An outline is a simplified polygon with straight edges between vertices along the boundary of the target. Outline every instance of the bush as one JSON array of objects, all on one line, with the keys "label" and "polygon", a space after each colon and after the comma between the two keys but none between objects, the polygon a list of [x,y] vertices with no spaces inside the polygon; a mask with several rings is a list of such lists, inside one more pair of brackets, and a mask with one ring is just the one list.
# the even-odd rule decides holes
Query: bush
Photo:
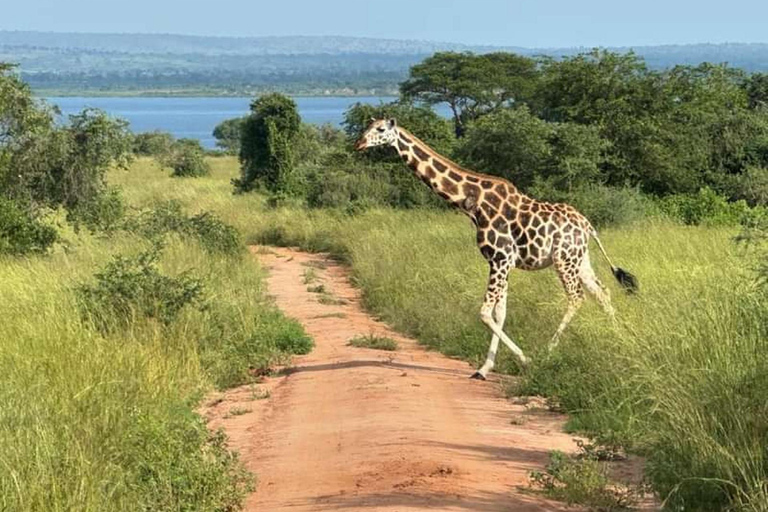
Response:
[{"label": "bush", "polygon": [[168,233],[174,233],[195,238],[207,252],[231,255],[240,255],[244,250],[244,245],[241,237],[237,229],[223,222],[213,213],[205,212],[189,217],[183,211],[181,203],[174,201],[156,204],[151,210],[142,211],[127,224],[128,230],[142,235],[152,240],[159,241]]},{"label": "bush", "polygon": [[133,139],[133,152],[138,155],[144,156],[163,157],[169,153],[174,142],[174,138],[172,134],[158,130],[151,132],[147,132],[136,134]]},{"label": "bush", "polygon": [[665,197],[660,202],[661,209],[673,218],[689,225],[739,225],[758,217],[763,217],[768,213],[765,208],[760,207],[750,208],[746,201],[742,200],[730,202],[709,188],[703,188],[696,194],[682,194]]},{"label": "bush", "polygon": [[295,165],[294,143],[299,134],[301,123],[296,103],[286,96],[276,93],[271,93],[261,97],[251,103],[251,113],[246,119],[243,126],[240,154],[241,168],[241,177],[233,181],[236,191],[243,192],[251,190],[258,184],[262,184],[269,192],[282,192],[293,194],[291,175]]},{"label": "bush", "polygon": [[116,256],[102,271],[95,274],[96,284],[83,284],[76,288],[76,292],[82,315],[92,321],[101,331],[108,331],[116,327],[126,327],[138,318],[148,318],[155,319],[166,325],[170,324],[178,315],[183,308],[189,305],[201,304],[203,293],[202,283],[187,273],[174,277],[164,275],[156,268],[161,249],[157,247],[133,257]]},{"label": "bush", "polygon": [[126,207],[123,198],[119,189],[111,188],[102,195],[95,198],[91,201],[75,208],[67,214],[67,218],[74,223],[77,228],[81,223],[94,232],[104,232],[109,233],[113,232],[121,226],[126,212]]},{"label": "bush", "polygon": [[44,224],[30,215],[15,202],[4,198],[0,197],[0,254],[10,254],[17,255],[35,253],[44,253],[57,241],[58,237],[56,230],[52,227]]},{"label": "bush", "polygon": [[212,134],[216,140],[216,145],[228,154],[238,154],[240,150],[243,127],[245,122],[246,117],[237,117],[239,118],[228,119],[218,124],[213,130]]},{"label": "bush", "polygon": [[616,188],[597,184],[580,186],[567,191],[561,190],[553,186],[551,182],[538,181],[531,188],[531,194],[539,199],[570,204],[587,217],[595,227],[613,226],[629,224],[659,214],[659,208],[651,197],[645,195],[635,189],[625,188]]},{"label": "bush", "polygon": [[162,160],[163,165],[170,167],[173,171],[173,176],[180,177],[198,177],[210,174],[210,167],[205,158],[204,150],[198,140],[190,139],[178,139],[172,146],[169,152]]}]

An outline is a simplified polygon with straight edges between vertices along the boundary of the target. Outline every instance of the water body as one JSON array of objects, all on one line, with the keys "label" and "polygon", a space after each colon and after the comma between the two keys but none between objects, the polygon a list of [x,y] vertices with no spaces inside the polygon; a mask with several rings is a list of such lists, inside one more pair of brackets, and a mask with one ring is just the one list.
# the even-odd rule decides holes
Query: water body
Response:
[{"label": "water body", "polygon": [[[86,108],[99,108],[113,116],[122,118],[130,122],[131,131],[138,132],[160,130],[169,132],[178,138],[190,138],[199,139],[205,148],[215,148],[215,140],[212,135],[213,128],[223,120],[245,115],[253,98],[248,97],[234,98],[209,97],[172,98],[154,97],[48,97],[47,102],[58,105],[64,115],[77,113]],[[339,126],[347,109],[357,102],[374,104],[393,101],[394,97],[294,97],[303,121],[314,124],[330,123],[335,126]]]}]

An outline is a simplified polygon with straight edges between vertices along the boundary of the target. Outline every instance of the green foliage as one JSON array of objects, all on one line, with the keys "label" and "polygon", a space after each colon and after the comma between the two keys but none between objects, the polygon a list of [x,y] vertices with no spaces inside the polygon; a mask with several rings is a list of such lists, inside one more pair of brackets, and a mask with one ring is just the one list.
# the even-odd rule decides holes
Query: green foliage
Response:
[{"label": "green foliage", "polygon": [[707,187],[703,188],[697,194],[677,195],[665,197],[659,204],[663,211],[673,218],[689,225],[737,225],[749,222],[753,219],[768,216],[768,211],[763,207],[750,208],[748,204],[742,200],[730,202]]},{"label": "green foliage", "polygon": [[116,256],[103,270],[95,274],[96,284],[80,284],[76,291],[83,316],[93,322],[101,330],[108,331],[113,328],[122,328],[128,326],[138,318],[153,318],[166,325],[170,324],[179,314],[183,308],[189,305],[202,305],[203,295],[203,287],[200,281],[186,273],[173,277],[162,274],[156,266],[161,251],[156,247],[133,257]]},{"label": "green foliage", "polygon": [[533,91],[537,76],[536,62],[532,59],[510,53],[501,52],[476,55],[470,53],[438,52],[411,68],[409,79],[402,83],[400,88],[402,96],[407,99],[415,99],[430,104],[447,103],[453,114],[456,137],[463,136],[466,124],[488,113],[527,99]]},{"label": "green foliage", "polygon": [[133,142],[133,152],[138,155],[142,156],[163,157],[169,153],[174,143],[174,138],[172,134],[158,130],[150,132],[145,132],[134,135]]},{"label": "green foliage", "polygon": [[216,140],[216,145],[221,148],[227,153],[237,155],[240,151],[243,127],[247,118],[243,117],[228,119],[218,124],[213,130],[212,134]]},{"label": "green foliage", "polygon": [[108,188],[105,192],[92,200],[86,203],[78,205],[68,212],[67,218],[74,223],[76,227],[83,225],[93,232],[111,233],[121,227],[126,214],[126,206],[120,190],[116,188]]},{"label": "green foliage", "polygon": [[35,253],[44,253],[57,241],[58,237],[56,230],[50,226],[33,217],[13,201],[0,197],[0,254],[10,254],[17,255]]},{"label": "green foliage", "polygon": [[161,157],[161,161],[164,166],[170,167],[173,171],[173,176],[180,177],[198,177],[210,174],[210,167],[204,157],[205,153],[199,141],[195,139],[179,139],[173,143],[168,153]]},{"label": "green foliage", "polygon": [[503,177],[525,190],[536,181],[546,181],[559,190],[566,190],[601,181],[601,166],[608,143],[600,137],[598,130],[593,126],[570,123],[548,123],[534,116],[527,107],[504,109],[484,117],[470,126],[466,135],[456,151],[457,157],[469,167],[486,173]]},{"label": "green foliage", "polygon": [[106,171],[113,165],[125,166],[129,161],[131,137],[124,121],[112,119],[99,110],[87,109],[79,114],[70,116],[68,124],[58,126],[54,121],[53,111],[33,98],[27,85],[18,80],[10,66],[0,65],[0,188],[3,197],[15,201],[27,211],[32,218],[39,216],[44,209],[66,208],[69,220],[87,219],[91,226],[114,224],[115,217],[96,222],[93,218],[94,212],[116,215],[120,214],[114,194],[109,192],[105,180]]},{"label": "green foliage", "polygon": [[212,254],[241,255],[245,248],[239,232],[233,227],[227,224],[214,214],[209,212],[204,212],[188,217],[184,212],[181,203],[172,200],[162,203],[156,204],[153,208],[142,211],[126,225],[129,230],[140,234],[154,241],[161,241],[168,232],[192,237],[197,239],[203,249]]},{"label": "green foliage", "polygon": [[470,128],[466,136],[457,150],[457,157],[470,168],[486,173],[504,177],[524,189],[532,184],[536,176],[544,170],[551,159],[552,149],[548,141],[554,134],[552,125],[532,115],[526,107],[517,109],[505,109],[481,119]]},{"label": "green foliage", "polygon": [[[396,101],[391,103],[375,105],[357,103],[353,105],[346,111],[343,124],[349,143],[349,148],[360,137],[370,124],[371,118],[377,119],[396,118],[397,122],[439,152],[446,154],[450,153],[455,142],[451,130],[450,123],[442,118],[429,108],[404,101]],[[367,159],[386,159],[400,162],[399,156],[390,148],[377,148],[368,151],[361,156]]]},{"label": "green foliage", "polygon": [[658,216],[661,210],[656,201],[635,189],[610,187],[605,185],[585,184],[564,190],[553,186],[551,182],[538,181],[530,189],[531,194],[538,198],[551,202],[568,204],[573,206],[580,212],[586,216],[595,227],[618,226],[632,224],[650,218]]},{"label": "green foliage", "polygon": [[236,190],[243,192],[250,190],[258,183],[271,192],[292,192],[292,174],[295,162],[294,148],[293,146],[300,131],[300,119],[295,102],[286,96],[275,92],[261,97],[251,103],[251,113],[246,119],[243,126],[240,154],[241,168],[241,178],[233,181]]},{"label": "green foliage", "polygon": [[559,451],[550,452],[550,461],[544,472],[537,471],[531,472],[531,483],[549,497],[572,505],[576,504],[589,507],[590,510],[605,512],[629,509],[635,500],[632,492],[620,492],[613,487],[608,477],[606,468],[595,458],[588,456],[579,458],[571,457]]}]

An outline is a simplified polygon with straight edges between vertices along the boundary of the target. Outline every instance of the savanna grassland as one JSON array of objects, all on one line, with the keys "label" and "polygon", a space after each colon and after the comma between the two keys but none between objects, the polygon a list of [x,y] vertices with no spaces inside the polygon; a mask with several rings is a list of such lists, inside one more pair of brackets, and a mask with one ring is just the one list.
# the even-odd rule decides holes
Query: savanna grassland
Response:
[{"label": "savanna grassland", "polygon": [[[0,404],[0,509],[9,511],[236,510],[253,480],[226,445],[224,434],[209,431],[195,409],[208,391],[257,381],[257,373],[295,353],[307,352],[312,345],[299,325],[283,317],[265,297],[260,267],[242,248],[223,254],[192,237],[168,233],[160,243],[140,234],[122,232],[98,236],[66,230],[62,242],[49,256],[3,257],[0,261],[0,313],[4,319],[0,327]],[[161,174],[154,168],[139,176],[154,179]]]},{"label": "savanna grassland", "polygon": [[[604,231],[600,234],[612,258],[640,277],[641,293],[630,297],[622,294],[599,255],[592,255],[599,275],[612,291],[620,325],[614,328],[594,302],[588,302],[571,325],[557,351],[549,356],[544,347],[564,312],[565,299],[553,271],[511,273],[507,329],[535,361],[513,393],[541,393],[572,416],[570,427],[593,435],[599,444],[626,449],[647,457],[647,478],[671,508],[766,510],[765,390],[768,301],[755,284],[753,252],[733,240],[739,229],[731,227],[693,227],[658,218]],[[288,207],[270,208],[260,195],[232,195],[229,179],[238,173],[235,159],[212,158],[212,175],[194,180],[174,180],[149,159],[141,159],[128,171],[113,171],[109,181],[122,185],[131,204],[146,204],[175,198],[191,210],[211,210],[240,229],[249,242],[295,245],[311,251],[328,251],[349,263],[369,309],[402,331],[414,335],[427,346],[478,364],[485,356],[489,336],[477,317],[488,271],[475,246],[471,222],[453,211],[374,209],[353,215],[337,210],[311,210]],[[519,373],[510,354],[502,349],[497,371]]]}]

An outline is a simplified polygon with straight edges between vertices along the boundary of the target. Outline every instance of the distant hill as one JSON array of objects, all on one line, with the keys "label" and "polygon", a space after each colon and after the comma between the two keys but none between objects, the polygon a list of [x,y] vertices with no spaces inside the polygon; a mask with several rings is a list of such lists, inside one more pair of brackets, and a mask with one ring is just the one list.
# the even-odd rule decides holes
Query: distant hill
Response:
[{"label": "distant hill", "polygon": [[[19,63],[22,76],[37,90],[73,94],[249,94],[271,90],[309,94],[380,94],[395,93],[398,83],[406,77],[410,66],[437,51],[470,51],[479,53],[504,50],[526,55],[549,55],[555,57],[576,54],[589,48],[534,48],[479,46],[425,41],[326,36],[278,37],[210,37],[164,34],[94,34],[0,31],[0,61]],[[697,64],[703,62],[725,62],[748,71],[768,71],[768,44],[728,43],[610,48],[617,51],[636,51],[652,68],[664,68],[679,64]]]}]

